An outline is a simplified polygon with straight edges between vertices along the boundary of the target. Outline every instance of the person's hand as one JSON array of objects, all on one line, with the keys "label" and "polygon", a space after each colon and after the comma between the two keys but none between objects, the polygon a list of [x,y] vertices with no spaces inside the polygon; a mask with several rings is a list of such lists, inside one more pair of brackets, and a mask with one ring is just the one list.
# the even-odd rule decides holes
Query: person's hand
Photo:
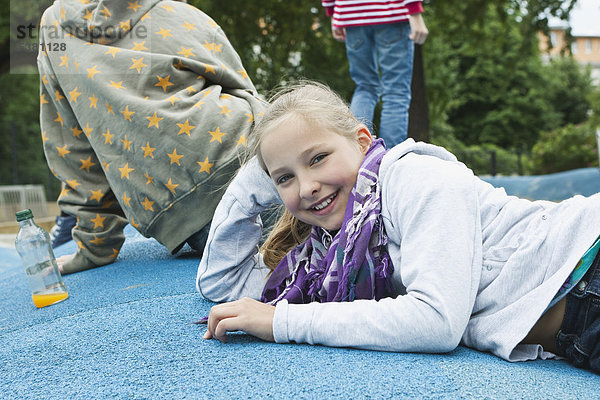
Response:
[{"label": "person's hand", "polygon": [[333,19],[332,22],[332,27],[331,25],[333,38],[339,41],[344,42],[346,39],[346,32],[345,28],[342,28],[334,27],[333,23]]},{"label": "person's hand", "polygon": [[416,44],[422,45],[425,41],[429,33],[427,28],[425,24],[421,13],[416,14],[411,14],[409,17],[409,23],[412,31],[409,37]]},{"label": "person's hand", "polygon": [[223,342],[227,342],[227,332],[234,331],[243,331],[266,341],[274,341],[272,325],[275,307],[249,298],[243,298],[239,300],[214,306],[210,311],[207,324],[207,330],[203,339],[210,339],[214,338]]},{"label": "person's hand", "polygon": [[70,261],[76,255],[74,254],[69,254],[71,255],[66,255],[56,258],[57,263],[60,273],[63,274],[64,272],[64,264]]}]

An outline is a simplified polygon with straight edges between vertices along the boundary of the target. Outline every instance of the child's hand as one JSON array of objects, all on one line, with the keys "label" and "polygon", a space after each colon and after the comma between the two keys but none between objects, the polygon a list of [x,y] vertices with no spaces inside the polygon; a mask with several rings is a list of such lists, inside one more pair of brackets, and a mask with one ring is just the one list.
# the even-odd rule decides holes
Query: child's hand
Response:
[{"label": "child's hand", "polygon": [[409,17],[409,22],[412,32],[409,37],[415,43],[420,45],[424,43],[429,33],[427,28],[425,24],[421,13],[416,14],[411,14]]},{"label": "child's hand", "polygon": [[264,340],[269,341],[274,341],[272,325],[275,307],[249,298],[243,298],[236,301],[215,306],[210,311],[207,324],[207,330],[203,338],[208,339],[214,338],[223,342],[227,342],[227,332],[240,330]]},{"label": "child's hand", "polygon": [[335,27],[333,25],[333,19],[332,22],[332,34],[334,38],[335,39],[341,42],[344,42],[346,39],[346,32],[345,28],[341,28]]}]

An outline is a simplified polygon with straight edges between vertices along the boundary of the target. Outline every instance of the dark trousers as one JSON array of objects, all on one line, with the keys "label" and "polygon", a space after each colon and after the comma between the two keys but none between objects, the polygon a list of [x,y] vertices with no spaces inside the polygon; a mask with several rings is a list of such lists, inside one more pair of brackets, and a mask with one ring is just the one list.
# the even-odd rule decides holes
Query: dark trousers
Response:
[{"label": "dark trousers", "polygon": [[576,366],[580,368],[588,368],[600,374],[600,251],[589,270],[577,285],[567,294],[566,307],[563,323],[556,339],[556,350],[557,354],[567,359]]}]

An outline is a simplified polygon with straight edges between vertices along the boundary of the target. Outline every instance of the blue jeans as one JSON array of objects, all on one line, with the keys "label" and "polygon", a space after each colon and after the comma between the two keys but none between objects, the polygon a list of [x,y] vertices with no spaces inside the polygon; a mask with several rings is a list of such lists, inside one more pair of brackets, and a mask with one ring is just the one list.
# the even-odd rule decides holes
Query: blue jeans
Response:
[{"label": "blue jeans", "polygon": [[360,26],[346,28],[346,48],[350,69],[350,74],[356,86],[351,103],[351,111],[359,119],[366,123],[372,131],[372,123],[375,107],[380,97],[383,103],[379,128],[379,137],[384,139],[388,149],[406,139],[408,126],[408,113],[411,97],[411,87],[413,63],[414,43],[409,37],[411,31],[409,23],[407,21],[398,23]]},{"label": "blue jeans", "polygon": [[556,350],[557,354],[568,359],[571,363],[580,368],[589,368],[600,374],[600,252],[588,271],[578,284],[567,295],[565,314],[561,328],[556,338]]}]

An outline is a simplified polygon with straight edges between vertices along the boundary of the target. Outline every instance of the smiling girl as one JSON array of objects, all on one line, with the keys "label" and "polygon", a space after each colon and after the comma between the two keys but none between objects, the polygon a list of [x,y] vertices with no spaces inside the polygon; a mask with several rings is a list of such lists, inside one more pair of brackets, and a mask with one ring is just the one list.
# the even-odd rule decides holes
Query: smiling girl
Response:
[{"label": "smiling girl", "polygon": [[[327,87],[311,82],[280,92],[254,130],[256,157],[237,174],[217,208],[197,278],[197,288],[206,299],[225,303],[211,308],[205,338],[226,341],[227,332],[239,330],[278,343],[295,342],[402,352],[448,352],[461,344],[492,353],[512,362],[561,355],[577,365],[600,371],[598,334],[600,329],[600,259],[598,255],[600,227],[600,194],[586,198],[578,196],[560,203],[519,199],[485,183],[443,148],[408,140],[388,151],[381,140],[374,140],[365,126],[354,118],[345,103]],[[271,204],[282,202],[287,210],[259,252],[261,228],[259,213]]]}]

